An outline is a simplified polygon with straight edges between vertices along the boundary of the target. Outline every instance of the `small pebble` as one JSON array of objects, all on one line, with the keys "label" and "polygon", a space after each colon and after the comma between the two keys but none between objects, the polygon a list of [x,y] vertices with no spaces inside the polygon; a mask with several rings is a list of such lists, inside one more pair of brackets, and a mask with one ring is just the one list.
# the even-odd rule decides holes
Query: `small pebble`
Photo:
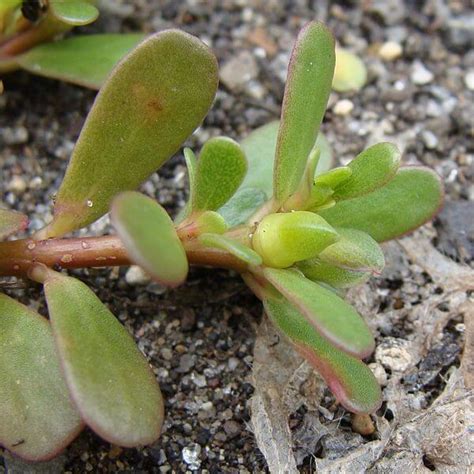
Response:
[{"label": "small pebble", "polygon": [[352,428],[355,432],[365,436],[375,433],[375,427],[370,415],[364,414],[352,414]]},{"label": "small pebble", "polygon": [[402,47],[399,43],[392,41],[387,41],[381,45],[380,49],[379,49],[378,53],[381,58],[386,61],[393,61],[401,56],[403,51]]},{"label": "small pebble", "polygon": [[224,64],[220,71],[220,78],[223,84],[231,90],[234,91],[241,90],[251,80],[256,78],[258,74],[258,65],[253,55],[248,51],[242,51],[241,53],[234,57]]},{"label": "small pebble", "polygon": [[419,85],[425,85],[433,81],[434,76],[432,72],[425,67],[423,63],[419,61],[415,61],[412,66],[411,79],[414,84]]},{"label": "small pebble", "polygon": [[0,128],[0,137],[3,141],[7,145],[18,145],[23,144],[27,142],[29,137],[28,131],[24,126],[20,126],[15,128],[8,127]]},{"label": "small pebble", "polygon": [[471,70],[467,72],[464,79],[466,86],[469,90],[474,90],[474,70]]},{"label": "small pebble", "polygon": [[182,449],[182,457],[184,462],[192,469],[199,469],[201,464],[200,456],[201,452],[201,445],[195,443]]},{"label": "small pebble", "polygon": [[334,106],[333,110],[336,115],[345,116],[350,114],[354,107],[354,106],[353,102],[347,99],[342,99],[337,102]]},{"label": "small pebble", "polygon": [[150,282],[150,278],[144,271],[141,267],[136,265],[132,265],[127,271],[125,275],[125,280],[129,285],[134,286],[145,285]]},{"label": "small pebble", "polygon": [[23,178],[19,176],[13,176],[9,183],[8,184],[7,189],[15,193],[22,193],[26,190],[27,186],[27,184]]},{"label": "small pebble", "polygon": [[421,137],[427,149],[435,149],[437,148],[439,143],[438,139],[434,133],[429,130],[425,130],[421,133]]},{"label": "small pebble", "polygon": [[369,364],[369,367],[373,373],[379,385],[384,386],[387,384],[387,374],[384,368],[380,363],[376,362]]},{"label": "small pebble", "polygon": [[412,364],[413,360],[412,356],[408,350],[409,342],[403,339],[388,337],[376,348],[375,357],[376,361],[385,367],[393,371],[402,372],[408,369]]}]

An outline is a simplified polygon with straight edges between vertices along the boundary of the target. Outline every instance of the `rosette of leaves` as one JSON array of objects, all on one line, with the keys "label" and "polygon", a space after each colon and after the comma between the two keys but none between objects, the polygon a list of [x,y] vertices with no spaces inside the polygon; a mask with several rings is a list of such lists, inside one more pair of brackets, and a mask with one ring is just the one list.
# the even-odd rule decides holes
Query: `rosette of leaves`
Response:
[{"label": "rosette of leaves", "polygon": [[0,5],[0,73],[23,69],[37,75],[58,79],[98,90],[112,69],[121,58],[138,44],[146,36],[140,33],[122,34],[99,34],[79,36],[62,39],[62,35],[75,27],[87,25],[95,21],[98,17],[97,0],[1,0]]},{"label": "rosette of leaves", "polygon": [[[129,447],[151,442],[158,436],[162,418],[162,400],[155,378],[127,332],[85,284],[52,268],[139,264],[154,280],[173,287],[185,281],[189,263],[236,269],[263,304],[266,315],[295,348],[323,376],[338,402],[353,413],[373,413],[381,404],[381,393],[374,376],[363,361],[374,349],[374,339],[361,315],[343,299],[342,291],[381,271],[385,262],[378,243],[403,235],[431,219],[442,202],[442,187],[436,174],[422,167],[400,167],[400,154],[394,146],[385,142],[366,149],[346,166],[330,169],[331,160],[326,141],[319,132],[331,88],[335,58],[333,37],[323,24],[311,22],[300,32],[292,54],[280,120],[253,132],[240,144],[224,136],[210,139],[197,155],[188,147],[183,151],[189,174],[189,201],[174,222],[155,200],[134,190],[169,158],[205,117],[217,89],[217,60],[205,45],[186,34],[172,29],[149,38],[121,62],[101,89],[86,121],[55,199],[53,221],[31,238],[0,243],[0,275],[26,276],[44,285],[50,322],[4,295],[0,300],[0,364],[8,369],[0,381],[0,412],[6,422],[0,423],[0,444],[26,459],[43,459],[53,456],[75,436],[85,423],[107,441]],[[109,211],[117,235],[76,239],[63,236],[95,221]],[[24,218],[9,213],[0,221],[5,235],[24,226]]]}]

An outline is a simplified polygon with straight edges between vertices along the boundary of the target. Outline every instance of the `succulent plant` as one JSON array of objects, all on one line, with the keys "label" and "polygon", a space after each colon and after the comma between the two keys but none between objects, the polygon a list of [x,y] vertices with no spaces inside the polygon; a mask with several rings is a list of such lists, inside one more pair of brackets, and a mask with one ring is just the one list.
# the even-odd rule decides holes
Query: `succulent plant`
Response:
[{"label": "succulent plant", "polygon": [[[154,375],[127,332],[85,284],[66,274],[61,269],[138,264],[156,281],[172,287],[185,281],[190,264],[235,269],[259,299],[273,324],[324,378],[339,403],[351,412],[366,414],[376,411],[381,404],[381,391],[371,370],[361,361],[373,352],[375,341],[364,320],[343,298],[343,290],[381,272],[385,261],[379,243],[406,234],[431,219],[442,202],[442,186],[436,174],[423,167],[400,167],[400,152],[388,142],[368,147],[346,166],[331,169],[327,143],[319,132],[331,88],[335,61],[334,38],[322,23],[311,22],[299,33],[290,62],[280,121],[271,123],[251,133],[241,144],[227,137],[213,137],[202,148],[198,156],[188,147],[183,151],[189,174],[189,200],[174,222],[156,201],[134,190],[175,152],[207,115],[217,88],[217,62],[211,51],[195,37],[173,29],[148,37],[121,62],[103,85],[88,116],[55,199],[53,221],[29,238],[0,242],[0,274],[28,278],[43,284],[49,313],[49,321],[9,297],[0,295],[0,365],[6,369],[0,380],[0,443],[12,452],[29,460],[49,459],[69,443],[85,424],[106,440],[124,447],[151,443],[158,438],[163,417],[162,399]],[[95,221],[109,211],[117,234],[76,238],[64,236]],[[26,228],[26,217],[4,209],[0,213],[0,233],[3,237]]]}]

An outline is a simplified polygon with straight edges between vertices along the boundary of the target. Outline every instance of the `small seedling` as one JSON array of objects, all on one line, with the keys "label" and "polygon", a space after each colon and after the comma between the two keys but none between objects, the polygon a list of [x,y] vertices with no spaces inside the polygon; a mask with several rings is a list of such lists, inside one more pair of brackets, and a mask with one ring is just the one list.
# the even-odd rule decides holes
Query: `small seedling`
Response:
[{"label": "small seedling", "polygon": [[[267,315],[284,337],[322,375],[339,403],[351,412],[367,414],[379,409],[382,393],[370,369],[361,361],[374,351],[374,339],[362,317],[341,296],[343,290],[381,272],[385,261],[378,243],[404,235],[426,222],[437,212],[442,200],[442,187],[436,173],[421,167],[401,167],[399,150],[389,143],[376,144],[361,153],[346,166],[332,169],[319,131],[330,92],[335,62],[334,39],[321,23],[311,22],[299,33],[290,62],[280,122],[265,125],[239,144],[226,137],[210,138],[197,156],[189,147],[184,152],[189,174],[189,201],[174,223],[158,202],[133,190],[168,159],[203,120],[212,103],[217,87],[217,62],[211,51],[195,37],[173,29],[149,37],[119,64],[100,91],[89,114],[56,197],[52,222],[29,238],[0,243],[0,274],[31,279],[44,285],[50,321],[7,296],[0,296],[0,414],[0,443],[15,454],[31,460],[49,459],[69,443],[85,424],[106,440],[122,446],[138,446],[158,439],[163,416],[162,398],[155,377],[128,333],[86,285],[59,269],[138,264],[158,282],[173,287],[185,282],[189,264],[235,269],[262,302]],[[109,211],[117,235],[65,238],[66,234],[89,225]],[[26,217],[10,211],[0,211],[0,234],[5,236],[26,228]]]}]

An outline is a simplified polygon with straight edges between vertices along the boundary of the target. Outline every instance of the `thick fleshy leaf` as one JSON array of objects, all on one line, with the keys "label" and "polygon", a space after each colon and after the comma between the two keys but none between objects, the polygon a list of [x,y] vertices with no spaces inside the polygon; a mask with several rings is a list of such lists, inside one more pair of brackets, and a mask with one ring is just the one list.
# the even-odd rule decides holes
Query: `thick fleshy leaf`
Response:
[{"label": "thick fleshy leaf", "polygon": [[53,332],[65,377],[73,399],[79,410],[84,421],[98,434],[107,441],[121,446],[132,447],[152,443],[158,438],[163,420],[163,403],[160,391],[154,375],[144,356],[138,349],[130,335],[105,306],[85,284],[74,278],[51,272],[44,282],[45,291]]},{"label": "thick fleshy leaf", "polygon": [[0,294],[0,444],[15,454],[25,459],[37,461],[49,459],[56,455],[71,442],[83,427],[80,416],[70,399],[67,387],[62,375],[58,358],[54,348],[54,341],[50,325],[46,319],[5,295]]},{"label": "thick fleshy leaf", "polygon": [[194,189],[194,196],[192,196],[191,207],[192,210],[217,210],[227,202],[235,193],[241,184],[244,177],[247,171],[247,164],[245,156],[239,144],[227,137],[215,137],[206,142],[201,151],[198,162],[196,171]]},{"label": "thick fleshy leaf", "polygon": [[334,207],[319,212],[332,226],[358,229],[367,233],[378,242],[394,239],[413,230],[422,225],[433,217],[441,206],[443,197],[443,188],[439,178],[436,174],[427,168],[410,167],[400,169],[393,179],[384,186],[368,194],[352,199],[338,202]]},{"label": "thick fleshy leaf", "polygon": [[98,9],[93,5],[91,1],[77,0],[49,0],[49,7],[51,12],[56,19],[67,24],[77,26],[86,25],[95,21],[99,15]]},{"label": "thick fleshy leaf", "polygon": [[318,258],[323,261],[343,269],[361,272],[365,272],[370,271],[375,272],[379,272],[383,269],[385,262],[383,253],[377,242],[369,235],[363,232],[354,229],[336,228],[336,230],[341,237],[337,242],[327,247],[319,254]]},{"label": "thick fleshy leaf", "polygon": [[328,186],[333,189],[337,188],[349,180],[352,174],[352,169],[346,166],[331,169],[317,176],[314,181],[314,185],[324,185]]},{"label": "thick fleshy leaf", "polygon": [[33,48],[24,54],[17,58],[19,65],[34,74],[69,82],[93,89],[99,89],[116,64],[144,38],[144,34],[103,34],[99,35],[83,35],[40,45]]},{"label": "thick fleshy leaf", "polygon": [[177,234],[173,223],[166,211],[154,200],[138,192],[129,191],[120,194],[113,201],[111,213],[111,218],[119,236],[124,245],[131,260],[140,266],[156,280],[166,285],[173,286],[181,284],[186,278],[188,270],[188,264],[185,251]]},{"label": "thick fleshy leaf", "polygon": [[334,49],[334,39],[331,33],[321,22],[310,22],[300,31],[293,50],[290,62],[282,107],[281,119],[276,148],[274,174],[274,195],[277,201],[282,203],[295,192],[302,178],[309,154],[314,145],[327,104],[331,87],[334,69],[335,56]]},{"label": "thick fleshy leaf", "polygon": [[209,233],[201,234],[198,239],[201,244],[205,246],[225,250],[239,259],[250,265],[257,266],[262,264],[262,259],[260,255],[253,250],[237,241],[227,236]]},{"label": "thick fleshy leaf", "polygon": [[338,349],[330,343],[315,330],[295,307],[288,302],[284,297],[273,290],[267,290],[264,294],[263,302],[266,312],[279,331],[289,338],[299,353],[321,374],[338,401],[346,409],[355,413],[373,413],[379,408],[382,400],[381,391],[374,376],[368,367],[359,360]]},{"label": "thick fleshy leaf", "polygon": [[[240,189],[248,187],[262,190],[269,199],[273,193],[273,174],[274,160],[279,127],[280,121],[275,121],[258,128],[248,135],[241,143],[242,148],[248,161],[248,171]],[[316,171],[316,173],[321,173],[331,168],[333,161],[332,151],[328,142],[323,134],[319,133],[314,146],[320,148],[320,155]]]},{"label": "thick fleshy leaf", "polygon": [[52,223],[37,235],[37,239],[61,235],[89,224],[107,212],[113,197],[121,191],[134,189],[169,158],[204,118],[212,102],[217,86],[217,62],[209,48],[193,36],[178,30],[168,30],[152,36],[143,42],[119,64],[101,89],[90,112],[76,146],[64,179],[57,195]]},{"label": "thick fleshy leaf", "polygon": [[379,143],[366,149],[347,165],[352,172],[351,176],[344,182],[338,186],[333,197],[337,200],[348,199],[367,194],[379,188],[391,180],[395,176],[400,164],[400,153],[396,146],[390,143]]},{"label": "thick fleshy leaf", "polygon": [[360,90],[365,85],[367,78],[367,71],[365,66],[361,59],[354,54],[342,48],[336,48],[336,60],[332,88],[339,92],[344,92],[354,90]]},{"label": "thick fleshy leaf", "polygon": [[372,353],[375,345],[373,337],[367,325],[355,309],[331,291],[304,277],[301,273],[294,270],[284,270],[269,268],[265,268],[263,272],[266,279],[292,303],[321,334],[338,347],[344,351],[360,358],[366,357]]},{"label": "thick fleshy leaf", "polygon": [[318,282],[322,282],[334,288],[339,288],[343,289],[352,287],[364,282],[370,278],[371,274],[370,271],[362,272],[344,269],[335,266],[324,262],[317,258],[306,260],[297,264],[297,266],[304,274],[309,279]]},{"label": "thick fleshy leaf", "polygon": [[27,227],[28,221],[27,216],[15,211],[0,209],[0,239],[4,238],[16,232],[23,230]]},{"label": "thick fleshy leaf", "polygon": [[222,234],[229,228],[223,217],[218,213],[214,211],[203,211],[201,212],[196,212],[180,222],[176,229],[177,234],[181,240],[190,240],[204,233],[209,233]]},{"label": "thick fleshy leaf", "polygon": [[262,219],[253,235],[252,244],[254,248],[262,257],[265,264],[272,267],[281,268],[289,267],[295,262],[314,257],[327,247],[337,241],[339,237],[335,229],[319,216],[313,213],[304,211],[295,211],[297,212],[270,214]]},{"label": "thick fleshy leaf", "polygon": [[266,194],[261,190],[253,188],[240,188],[229,202],[227,202],[224,206],[220,208],[218,212],[222,215],[229,227],[233,227],[245,223],[266,200]]}]

